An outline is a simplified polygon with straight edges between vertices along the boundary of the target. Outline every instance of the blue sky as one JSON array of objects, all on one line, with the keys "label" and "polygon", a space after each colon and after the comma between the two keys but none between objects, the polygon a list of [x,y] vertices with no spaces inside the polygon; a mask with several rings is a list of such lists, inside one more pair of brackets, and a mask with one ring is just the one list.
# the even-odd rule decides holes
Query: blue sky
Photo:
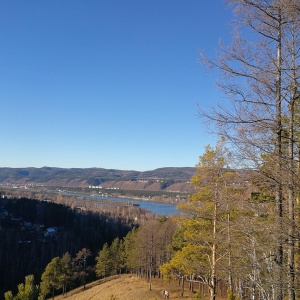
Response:
[{"label": "blue sky", "polygon": [[0,0],[0,80],[1,130],[0,167],[39,167],[46,166],[72,168],[100,167],[105,168],[142,171],[165,167],[194,167],[207,144],[214,144],[216,138],[208,135],[205,127],[197,115],[197,104],[204,108],[221,99],[216,87],[216,76],[197,63],[200,48],[210,55],[215,54],[220,39],[226,42],[230,40],[230,30],[229,23],[232,18],[232,13],[221,0],[54,0],[34,1]]}]

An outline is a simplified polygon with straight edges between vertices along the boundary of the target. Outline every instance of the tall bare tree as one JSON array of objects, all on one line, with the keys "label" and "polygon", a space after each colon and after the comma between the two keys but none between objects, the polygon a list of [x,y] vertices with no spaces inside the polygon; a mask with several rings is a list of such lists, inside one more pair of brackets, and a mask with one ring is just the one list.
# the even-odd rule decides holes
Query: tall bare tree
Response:
[{"label": "tall bare tree", "polygon": [[[289,299],[295,300],[294,240],[295,236],[294,208],[295,198],[295,168],[296,160],[295,151],[300,148],[298,142],[295,138],[295,131],[297,126],[296,117],[298,101],[299,71],[300,71],[299,56],[300,39],[299,30],[300,6],[299,0],[229,0],[228,3],[234,7],[237,16],[236,31],[231,47],[221,45],[219,54],[216,59],[211,59],[202,54],[201,62],[220,71],[220,79],[219,86],[230,100],[229,105],[219,105],[208,112],[199,111],[201,115],[215,121],[215,132],[226,137],[237,151],[241,163],[259,170],[264,162],[262,158],[267,156],[274,161],[274,169],[266,174],[272,182],[275,197],[276,221],[277,227],[275,243],[273,248],[277,268],[275,282],[276,290],[275,294],[277,299],[283,299],[284,295],[283,291],[287,288]],[[284,257],[285,246],[288,253],[287,262]],[[286,204],[283,199],[289,199]],[[284,242],[288,239],[288,245]]]}]

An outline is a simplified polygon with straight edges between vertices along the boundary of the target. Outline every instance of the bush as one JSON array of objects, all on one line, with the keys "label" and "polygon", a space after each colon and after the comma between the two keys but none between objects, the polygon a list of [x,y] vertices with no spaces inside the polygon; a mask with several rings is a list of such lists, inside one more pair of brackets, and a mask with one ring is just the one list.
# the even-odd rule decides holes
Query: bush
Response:
[{"label": "bush", "polygon": [[193,297],[195,299],[202,299],[202,296],[201,291],[199,291],[196,293],[195,294]]},{"label": "bush", "polygon": [[238,296],[234,294],[234,292],[232,290],[228,289],[227,292],[227,300],[239,300]]}]

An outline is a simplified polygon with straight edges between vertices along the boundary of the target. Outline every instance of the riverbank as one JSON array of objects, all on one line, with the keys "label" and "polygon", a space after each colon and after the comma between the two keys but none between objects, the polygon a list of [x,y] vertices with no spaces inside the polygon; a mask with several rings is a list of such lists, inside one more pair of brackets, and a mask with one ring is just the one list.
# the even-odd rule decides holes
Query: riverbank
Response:
[{"label": "riverbank", "polygon": [[0,192],[8,197],[23,197],[27,198],[53,202],[66,205],[72,208],[79,208],[88,211],[99,211],[110,214],[111,212],[120,214],[120,216],[133,216],[146,215],[148,212],[155,215],[164,215],[168,216],[178,213],[177,208],[178,204],[176,200],[171,202],[163,198],[158,201],[153,201],[153,198],[149,199],[141,198],[143,199],[134,198],[130,198],[123,195],[118,197],[97,195],[95,194],[91,195],[86,193],[76,193],[65,190],[58,189],[52,190],[46,189],[42,190],[26,189],[2,189]]}]

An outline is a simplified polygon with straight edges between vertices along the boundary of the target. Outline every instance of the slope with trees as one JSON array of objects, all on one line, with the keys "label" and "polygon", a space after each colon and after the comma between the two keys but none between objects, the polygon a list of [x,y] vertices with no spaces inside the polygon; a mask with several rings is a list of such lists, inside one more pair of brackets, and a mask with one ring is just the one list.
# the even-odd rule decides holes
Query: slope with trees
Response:
[{"label": "slope with trees", "polygon": [[[277,230],[273,231],[275,248],[270,247],[270,252],[275,261],[273,286],[274,290],[273,297],[282,300],[286,292],[289,299],[296,299],[295,277],[296,273],[295,254],[296,231],[295,214],[296,196],[298,192],[297,181],[298,172],[299,134],[299,73],[300,69],[299,60],[300,36],[299,32],[300,8],[299,0],[230,0],[229,2],[234,8],[237,15],[236,23],[238,26],[231,47],[221,46],[217,59],[210,59],[203,55],[202,62],[220,71],[220,80],[219,85],[230,101],[228,106],[218,106],[208,113],[202,111],[201,115],[214,121],[214,130],[220,135],[224,136],[236,151],[240,165],[244,162],[247,166],[251,166],[265,175],[265,179],[275,200],[275,208],[274,221]],[[263,167],[266,163],[273,165],[266,174]]]},{"label": "slope with trees", "polygon": [[[14,199],[0,198],[0,269],[1,273],[6,275],[0,277],[0,289],[3,291],[10,289],[14,289],[28,274],[35,274],[37,281],[41,275],[44,268],[54,257],[60,256],[67,252],[73,257],[81,248],[76,261],[76,272],[77,276],[84,285],[88,268],[86,264],[92,254],[94,258],[96,254],[105,242],[111,242],[116,236],[121,238],[127,234],[134,224],[134,220],[119,217],[115,220],[111,215],[99,212],[95,213],[87,211],[81,212],[64,205],[43,201],[34,200],[22,198],[18,199]],[[89,249],[85,251],[84,248]]]}]

